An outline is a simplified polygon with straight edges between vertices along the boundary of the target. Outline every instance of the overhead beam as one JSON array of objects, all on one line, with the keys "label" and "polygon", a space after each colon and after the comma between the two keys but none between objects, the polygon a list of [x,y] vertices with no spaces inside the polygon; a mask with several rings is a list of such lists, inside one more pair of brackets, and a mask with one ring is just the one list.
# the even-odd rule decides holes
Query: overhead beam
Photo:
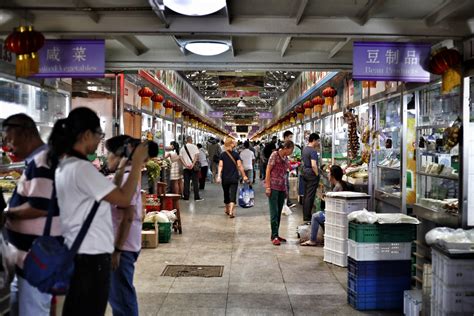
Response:
[{"label": "overhead beam", "polygon": [[231,48],[232,57],[235,57],[236,55],[236,51],[235,46],[234,48],[235,42],[233,36],[230,36],[230,40]]},{"label": "overhead beam", "polygon": [[375,12],[383,5],[384,1],[385,0],[369,0],[365,6],[359,11],[355,17],[354,17],[349,18],[361,26],[364,26]]},{"label": "overhead beam", "polygon": [[295,21],[297,26],[301,21],[304,13],[304,12],[308,3],[308,0],[300,0],[300,1],[296,15],[296,19]]},{"label": "overhead beam", "polygon": [[[31,11],[26,8],[25,9],[17,10],[11,9],[13,10],[6,10],[10,13],[15,17],[26,22],[26,24],[31,23],[32,25],[35,21],[36,17]],[[21,8],[23,6],[19,5],[18,5],[17,1],[16,1],[11,0],[9,4],[13,7],[17,7]]]},{"label": "overhead beam", "polygon": [[148,0],[150,5],[151,6],[153,11],[162,23],[164,24],[165,28],[169,28],[170,24],[167,19],[164,13],[165,7],[163,3],[163,0]]},{"label": "overhead beam", "polygon": [[86,13],[86,14],[90,19],[96,23],[99,23],[100,17],[100,15],[96,12],[93,11],[93,8],[92,8],[86,3],[82,0],[73,0],[73,3],[76,8],[78,8],[82,9],[81,11]]},{"label": "overhead beam", "polygon": [[134,55],[139,56],[145,53],[150,49],[140,41],[136,36],[130,35],[121,35],[123,36],[118,36],[114,37],[117,41],[121,43],[124,47],[131,51]]},{"label": "overhead beam", "polygon": [[285,57],[284,56],[291,42],[292,38],[293,37],[289,36],[285,38],[281,49],[281,57]]},{"label": "overhead beam", "polygon": [[[385,39],[404,37],[410,38],[414,37],[428,39],[461,39],[472,34],[467,21],[451,21],[449,28],[438,26],[428,27],[423,20],[407,19],[395,19],[373,18],[367,25],[361,26],[355,24],[347,18],[305,18],[305,23],[295,25],[293,20],[285,17],[234,17],[233,22],[230,26],[226,18],[207,17],[193,18],[178,16],[173,16],[173,23],[166,28],[156,22],[156,18],[149,14],[141,16],[134,15],[130,16],[103,15],[99,24],[88,23],[88,18],[82,15],[71,15],[67,16],[55,15],[54,19],[48,18],[38,18],[34,26],[47,35],[71,35],[94,36],[132,35],[197,36],[254,36],[259,37],[263,36],[329,38],[387,38]],[[9,26],[0,25],[0,35],[10,34],[11,30]]]},{"label": "overhead beam", "polygon": [[338,42],[331,50],[328,56],[328,58],[332,58],[339,53],[339,51],[351,40],[350,36],[348,39],[347,37],[345,41]]},{"label": "overhead beam", "polygon": [[232,22],[231,7],[230,0],[226,0],[226,3],[225,10],[228,21],[229,26]]},{"label": "overhead beam", "polygon": [[445,20],[455,13],[458,12],[472,2],[468,0],[450,0],[443,3],[427,16],[424,20],[427,26],[432,26],[436,25]]}]

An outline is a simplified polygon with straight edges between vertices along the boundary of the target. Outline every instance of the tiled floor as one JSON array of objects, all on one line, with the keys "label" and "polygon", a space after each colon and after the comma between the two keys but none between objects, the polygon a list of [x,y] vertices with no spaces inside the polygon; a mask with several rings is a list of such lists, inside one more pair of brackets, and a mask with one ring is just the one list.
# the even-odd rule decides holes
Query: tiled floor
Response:
[{"label": "tiled floor", "polygon": [[[268,204],[260,183],[256,185],[256,206],[249,209],[238,208],[236,218],[230,219],[224,214],[222,189],[218,185],[208,184],[201,195],[206,200],[199,202],[181,202],[181,210],[183,225],[183,235],[173,233],[170,244],[161,244],[155,249],[142,249],[136,268],[135,283],[139,299],[140,315],[354,315],[364,315],[348,306],[346,296],[347,270],[342,268],[323,262],[323,249],[319,247],[300,247],[296,234],[296,226],[302,222],[301,210],[299,205],[291,216],[283,216],[279,235],[287,238],[288,242],[279,247],[273,246],[270,241],[270,232]],[[165,277],[159,276],[167,264],[183,264],[224,265],[224,273],[222,278],[199,278],[193,277],[181,278]],[[370,315],[389,315],[376,312]]]}]

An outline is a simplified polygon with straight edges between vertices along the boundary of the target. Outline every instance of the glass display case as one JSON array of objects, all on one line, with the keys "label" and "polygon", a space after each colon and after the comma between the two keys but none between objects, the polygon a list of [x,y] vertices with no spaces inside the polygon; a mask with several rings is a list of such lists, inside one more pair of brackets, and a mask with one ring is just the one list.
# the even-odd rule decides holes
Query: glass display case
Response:
[{"label": "glass display case", "polygon": [[320,140],[321,146],[321,156],[322,164],[325,165],[332,163],[332,155],[333,149],[332,151],[333,137],[333,119],[332,115],[327,115],[322,120],[322,132],[320,136],[321,142]]},{"label": "glass display case", "polygon": [[375,169],[374,195],[375,199],[375,208],[377,212],[399,212],[402,207],[402,186],[401,169],[402,157],[401,153],[402,143],[401,145],[402,137],[401,102],[400,94],[388,99],[382,100],[376,103],[376,133],[375,148],[373,158]]},{"label": "glass display case", "polygon": [[460,149],[459,142],[462,122],[461,115],[461,99],[458,91],[448,94],[440,94],[440,85],[436,84],[427,89],[419,92],[420,97],[417,108],[417,119],[416,136],[417,146],[417,186],[416,203],[414,207],[415,214],[442,225],[457,227],[459,223],[459,199],[460,195],[459,174],[462,173],[460,161]]},{"label": "glass display case", "polygon": [[333,115],[334,117],[334,127],[335,125],[334,132],[334,163],[338,165],[342,165],[342,164],[347,162],[347,155],[348,137],[347,133],[348,129],[348,125],[345,121],[342,111]]}]

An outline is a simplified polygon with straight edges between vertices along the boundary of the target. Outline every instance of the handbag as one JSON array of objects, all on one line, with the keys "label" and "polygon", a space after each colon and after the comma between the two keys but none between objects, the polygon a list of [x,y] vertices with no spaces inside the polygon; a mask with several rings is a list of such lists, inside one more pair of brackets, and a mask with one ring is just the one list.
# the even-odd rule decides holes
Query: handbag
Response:
[{"label": "handbag", "polygon": [[60,242],[57,238],[50,236],[51,227],[53,214],[55,209],[54,206],[50,205],[43,235],[39,237],[33,242],[32,246],[25,259],[23,273],[26,280],[42,292],[57,295],[65,295],[69,288],[74,271],[74,259],[98,209],[100,202],[95,201],[93,206],[82,226],[70,249],[67,246],[64,242]]},{"label": "handbag", "polygon": [[240,207],[245,208],[250,208],[254,206],[254,190],[250,188],[248,184],[244,184],[244,186],[240,189],[238,202]]},{"label": "handbag", "polygon": [[[196,160],[193,165],[193,170],[196,171],[200,171],[201,169],[201,164],[199,160]],[[190,154],[188,150],[186,145],[184,145],[185,150],[187,154],[191,161],[192,163],[193,161],[193,159]]]}]

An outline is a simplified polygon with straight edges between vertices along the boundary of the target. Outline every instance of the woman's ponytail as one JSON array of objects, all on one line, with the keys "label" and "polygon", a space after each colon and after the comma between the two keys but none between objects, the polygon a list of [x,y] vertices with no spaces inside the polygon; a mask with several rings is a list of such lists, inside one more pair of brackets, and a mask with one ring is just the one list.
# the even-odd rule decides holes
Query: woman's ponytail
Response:
[{"label": "woman's ponytail", "polygon": [[48,163],[50,167],[55,168],[58,164],[60,158],[66,153],[70,152],[74,144],[75,140],[67,123],[69,121],[66,119],[61,119],[56,122],[50,135],[48,141],[49,150],[48,157]]}]

